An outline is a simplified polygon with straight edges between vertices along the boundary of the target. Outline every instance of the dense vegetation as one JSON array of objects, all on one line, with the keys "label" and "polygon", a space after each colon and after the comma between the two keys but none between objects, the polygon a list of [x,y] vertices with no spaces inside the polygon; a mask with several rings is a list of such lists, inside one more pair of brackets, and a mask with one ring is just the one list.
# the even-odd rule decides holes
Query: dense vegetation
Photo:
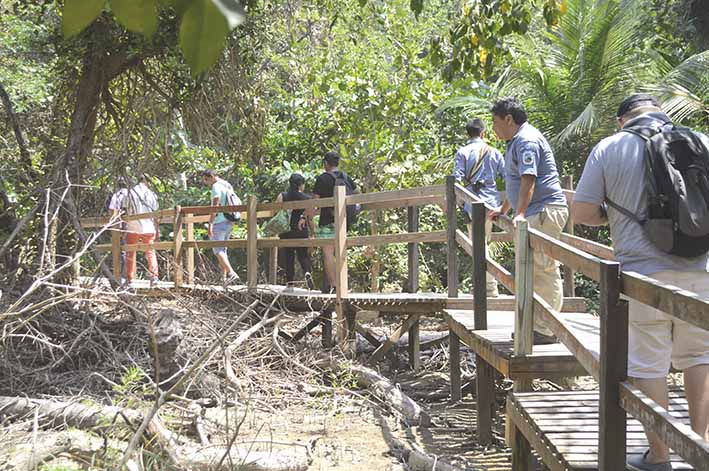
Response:
[{"label": "dense vegetation", "polygon": [[[283,0],[247,2],[246,21],[228,34],[225,48],[210,49],[217,62],[212,66],[181,46],[184,15],[177,2],[162,2],[154,23],[129,23],[112,2],[89,26],[67,39],[62,33],[62,2],[4,0],[0,5],[0,260],[6,283],[24,285],[37,274],[48,273],[76,248],[81,235],[75,216],[100,214],[118,176],[133,178],[141,171],[154,176],[163,208],[179,203],[205,204],[208,198],[197,177],[199,170],[214,167],[235,184],[241,195],[256,194],[262,200],[275,198],[292,171],[301,171],[312,184],[324,151],[337,148],[344,157],[344,167],[366,191],[439,183],[451,169],[453,152],[464,140],[461,124],[474,114],[488,118],[489,101],[512,93],[525,101],[533,123],[543,129],[552,142],[563,172],[578,177],[591,146],[614,129],[613,113],[623,94],[644,89],[658,94],[673,118],[706,131],[709,125],[709,17],[699,0],[590,1],[392,0],[350,2],[342,0]],[[424,250],[422,285],[440,289],[445,278],[445,254],[434,246]],[[381,281],[399,285],[405,273],[405,247],[390,247],[378,255],[387,260]],[[381,232],[404,229],[405,213],[389,212],[383,216]],[[368,259],[355,252],[352,275],[365,285]],[[440,225],[440,215],[433,210],[423,216],[423,228]],[[365,217],[358,230],[368,231]]]}]

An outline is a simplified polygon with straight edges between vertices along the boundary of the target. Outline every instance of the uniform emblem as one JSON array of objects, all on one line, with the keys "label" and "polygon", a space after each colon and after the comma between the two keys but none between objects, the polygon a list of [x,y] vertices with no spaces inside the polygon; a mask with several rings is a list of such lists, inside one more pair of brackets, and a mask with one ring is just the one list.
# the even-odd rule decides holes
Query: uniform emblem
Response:
[{"label": "uniform emblem", "polygon": [[522,161],[524,165],[531,165],[534,163],[535,157],[535,153],[531,150],[527,150],[523,152],[522,157]]}]

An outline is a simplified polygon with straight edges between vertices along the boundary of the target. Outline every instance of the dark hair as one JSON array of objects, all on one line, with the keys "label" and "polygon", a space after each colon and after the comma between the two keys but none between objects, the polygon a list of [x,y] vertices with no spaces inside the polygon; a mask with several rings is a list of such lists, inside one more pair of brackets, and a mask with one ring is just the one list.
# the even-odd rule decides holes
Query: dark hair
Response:
[{"label": "dark hair", "polygon": [[202,177],[211,177],[209,178],[217,177],[217,173],[214,170],[208,169],[202,171]]},{"label": "dark hair", "polygon": [[139,174],[139,178],[140,182],[145,183],[152,183],[152,182],[148,174],[144,173]]},{"label": "dark hair", "polygon": [[330,151],[326,153],[324,157],[324,161],[328,163],[331,166],[337,167],[339,165],[340,157],[339,153],[335,151]]},{"label": "dark hair", "polygon": [[492,114],[503,118],[510,114],[516,124],[520,125],[527,122],[528,118],[523,106],[515,97],[506,97],[497,101],[491,108]]},{"label": "dark hair", "polygon": [[293,193],[298,192],[300,185],[304,185],[305,181],[304,177],[300,174],[296,173],[292,173],[289,179],[289,192]]},{"label": "dark hair", "polygon": [[479,137],[485,129],[485,125],[483,121],[479,118],[475,118],[471,120],[466,124],[466,131],[469,137],[473,138],[475,137]]},{"label": "dark hair", "polygon": [[646,94],[634,94],[627,97],[621,102],[617,111],[616,117],[620,118],[631,111],[637,108],[651,106],[660,108],[659,101],[653,96]]}]

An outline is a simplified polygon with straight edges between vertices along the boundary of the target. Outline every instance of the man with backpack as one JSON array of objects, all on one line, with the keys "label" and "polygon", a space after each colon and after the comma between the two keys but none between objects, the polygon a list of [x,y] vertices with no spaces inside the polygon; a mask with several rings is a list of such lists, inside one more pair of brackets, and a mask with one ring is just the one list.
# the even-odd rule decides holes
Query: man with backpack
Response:
[{"label": "man with backpack", "polygon": [[[478,117],[466,123],[466,131],[469,139],[466,144],[456,152],[453,175],[460,182],[472,193],[485,203],[488,210],[497,209],[501,204],[496,183],[497,176],[504,178],[504,160],[500,152],[486,143],[484,139],[485,126],[483,121]],[[488,272],[486,281],[488,297],[497,297],[499,293],[496,279]],[[492,229],[492,221],[488,218],[485,225],[485,233],[488,238]],[[465,210],[469,215],[472,211],[471,204],[465,203]]]},{"label": "man with backpack", "polygon": [[[211,187],[211,206],[237,205],[241,204],[230,183],[220,178],[214,170],[206,170],[202,172],[203,185]],[[222,241],[229,240],[233,227],[234,222],[240,219],[240,214],[237,212],[229,212],[225,213],[210,213],[208,236],[210,240],[218,240]],[[213,251],[222,270],[225,285],[233,283],[239,280],[238,276],[231,266],[227,252],[226,247],[214,247]]]},{"label": "man with backpack", "polygon": [[[597,226],[610,223],[615,257],[624,271],[633,271],[696,293],[702,300],[709,300],[709,278],[708,267],[709,227],[709,138],[685,128],[675,128],[655,98],[645,94],[635,94],[625,99],[619,106],[617,118],[621,131],[601,141],[588,156],[572,205],[572,217],[575,223]],[[667,375],[671,364],[682,371],[692,427],[704,440],[709,440],[709,332],[677,319],[631,299],[629,306],[628,374],[632,382],[663,407],[668,407]],[[656,434],[646,430],[650,448],[644,455],[628,458],[628,469],[646,471],[671,471],[669,449]]]},{"label": "man with backpack", "polygon": [[[514,212],[513,221],[515,225],[520,221],[527,220],[530,227],[558,240],[568,218],[568,209],[565,196],[560,184],[559,175],[552,150],[544,135],[528,122],[526,112],[520,102],[514,98],[509,97],[498,100],[491,109],[493,125],[493,129],[499,138],[507,141],[505,155],[506,199],[500,209],[489,212],[489,217],[493,219],[512,208]],[[563,302],[563,286],[557,262],[539,251],[534,251],[534,289],[557,313],[561,310]],[[550,329],[535,316],[534,335],[534,344],[556,343],[556,339]]]},{"label": "man with backpack", "polygon": [[[340,156],[336,151],[330,151],[325,154],[323,161],[325,170],[315,181],[313,192],[313,198],[328,198],[334,196],[335,186],[345,185],[347,195],[358,193],[355,182],[346,174],[338,169]],[[323,257],[323,265],[325,273],[325,281],[323,292],[331,292],[335,286],[335,265],[334,246],[322,247]],[[320,208],[320,217],[318,226],[317,236],[323,238],[333,238],[335,233],[334,224],[334,212],[332,207]],[[357,205],[347,205],[347,225],[348,229],[355,223],[359,210]]]}]

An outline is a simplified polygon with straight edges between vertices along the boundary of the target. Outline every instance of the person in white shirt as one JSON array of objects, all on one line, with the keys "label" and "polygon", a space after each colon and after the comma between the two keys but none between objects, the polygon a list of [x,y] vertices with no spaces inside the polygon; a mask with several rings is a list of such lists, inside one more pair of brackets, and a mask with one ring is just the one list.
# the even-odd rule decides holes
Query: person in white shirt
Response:
[{"label": "person in white shirt", "polygon": [[[143,174],[139,184],[129,190],[125,200],[126,216],[154,212],[158,210],[158,202],[156,194],[149,187],[149,178]],[[127,245],[136,244],[151,244],[159,239],[159,219],[145,218],[136,220],[129,220],[126,224],[126,241]],[[154,250],[146,250],[145,255],[147,260],[150,277],[151,285],[158,281],[158,264],[156,255]],[[134,279],[136,272],[136,251],[128,251],[126,257],[126,278],[129,283]]]}]

